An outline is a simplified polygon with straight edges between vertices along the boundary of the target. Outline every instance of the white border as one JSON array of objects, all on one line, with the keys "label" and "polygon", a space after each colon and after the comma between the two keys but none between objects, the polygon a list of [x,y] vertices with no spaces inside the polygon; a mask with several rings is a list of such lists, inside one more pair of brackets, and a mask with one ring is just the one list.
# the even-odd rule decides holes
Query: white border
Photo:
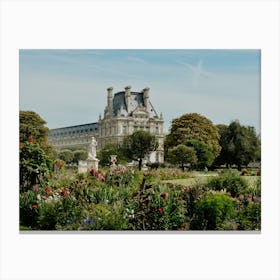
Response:
[{"label": "white border", "polygon": [[[0,275],[2,279],[246,279],[279,279],[279,185],[279,47],[279,1],[151,1],[137,2],[105,1],[101,2],[89,1],[1,1],[1,174],[1,260]],[[263,179],[262,233],[255,235],[212,234],[196,235],[131,234],[101,235],[65,234],[19,235],[18,230],[18,104],[18,52],[20,48],[141,48],[187,48],[191,49],[226,48],[233,49],[237,48],[262,49],[262,149]]]}]

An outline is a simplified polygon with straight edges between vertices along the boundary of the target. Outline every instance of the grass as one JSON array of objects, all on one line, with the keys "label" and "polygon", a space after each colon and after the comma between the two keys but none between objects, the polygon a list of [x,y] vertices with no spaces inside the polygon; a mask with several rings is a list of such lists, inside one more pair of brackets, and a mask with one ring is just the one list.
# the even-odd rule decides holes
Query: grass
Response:
[{"label": "grass", "polygon": [[[181,179],[167,180],[163,180],[162,183],[167,184],[181,185],[186,186],[194,186],[198,184],[202,184],[207,182],[212,176],[216,176],[217,174],[218,173],[206,174],[211,176],[205,176],[204,174],[198,173],[194,177],[186,179]],[[254,187],[259,177],[260,176],[242,176],[248,183],[249,187]]]}]

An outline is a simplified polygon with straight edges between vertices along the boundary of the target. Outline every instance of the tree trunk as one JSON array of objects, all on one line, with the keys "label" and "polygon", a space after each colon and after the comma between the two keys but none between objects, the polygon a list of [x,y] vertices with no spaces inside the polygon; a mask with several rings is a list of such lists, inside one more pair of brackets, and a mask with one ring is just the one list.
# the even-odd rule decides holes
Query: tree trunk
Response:
[{"label": "tree trunk", "polygon": [[142,163],[142,159],[139,159],[139,166],[138,164],[139,171],[141,171]]}]

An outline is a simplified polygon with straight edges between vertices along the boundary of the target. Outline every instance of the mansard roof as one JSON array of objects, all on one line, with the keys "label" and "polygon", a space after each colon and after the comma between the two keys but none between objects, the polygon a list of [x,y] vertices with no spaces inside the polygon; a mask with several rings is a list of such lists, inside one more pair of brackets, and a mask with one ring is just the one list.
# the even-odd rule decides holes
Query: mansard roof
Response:
[{"label": "mansard roof", "polygon": [[[131,92],[130,95],[130,110],[128,113],[127,105],[125,99],[125,93],[126,92],[122,91],[114,94],[113,103],[113,113],[115,116],[120,115],[127,116],[131,116],[132,114],[136,109],[139,105],[144,107],[144,101],[143,92]],[[159,117],[150,101],[149,102],[149,116],[152,117]]]}]

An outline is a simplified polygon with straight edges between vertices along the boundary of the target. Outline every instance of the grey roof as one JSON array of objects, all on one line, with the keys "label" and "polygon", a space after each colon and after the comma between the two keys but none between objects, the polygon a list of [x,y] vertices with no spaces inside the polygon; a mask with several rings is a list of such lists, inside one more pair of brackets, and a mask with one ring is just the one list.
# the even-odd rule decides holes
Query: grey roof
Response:
[{"label": "grey roof", "polygon": [[90,123],[79,125],[64,127],[52,129],[51,128],[49,136],[54,136],[75,133],[81,133],[88,132],[97,133],[98,131],[98,123],[97,122],[93,123]]},{"label": "grey roof", "polygon": [[[125,92],[123,91],[115,94],[113,100],[113,113],[116,117],[119,111],[120,115],[129,116],[131,116],[134,110],[140,105],[144,106],[144,103],[143,92],[131,92],[130,105],[130,110],[128,113],[127,106],[127,105],[125,101]],[[149,108],[148,106],[150,118],[151,117],[158,117],[158,116],[155,110],[150,101],[149,102]]]}]

